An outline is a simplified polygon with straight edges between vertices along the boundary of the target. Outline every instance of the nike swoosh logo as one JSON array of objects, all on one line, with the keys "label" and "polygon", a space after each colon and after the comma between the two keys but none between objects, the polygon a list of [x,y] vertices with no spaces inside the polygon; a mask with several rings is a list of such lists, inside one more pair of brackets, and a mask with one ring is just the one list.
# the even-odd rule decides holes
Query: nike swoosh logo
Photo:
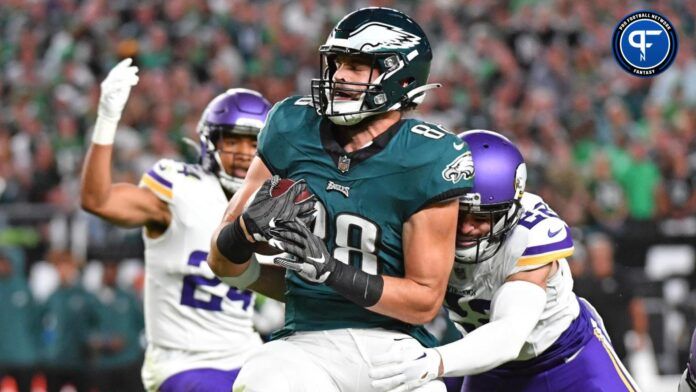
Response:
[{"label": "nike swoosh logo", "polygon": [[309,256],[306,258],[316,263],[324,264],[325,262],[325,258],[323,254],[322,253],[322,257],[319,259],[320,258],[309,257]]},{"label": "nike swoosh logo", "polygon": [[426,353],[424,351],[421,356],[415,359],[417,360],[421,359],[425,357],[426,357]]},{"label": "nike swoosh logo", "polygon": [[565,363],[571,362],[572,361],[583,351],[584,347],[581,347],[580,349],[569,357],[565,359],[564,360]]},{"label": "nike swoosh logo", "polygon": [[454,149],[458,151],[463,149],[463,148],[465,144],[463,143],[458,143],[460,144],[454,143],[453,144]]},{"label": "nike swoosh logo", "polygon": [[563,228],[561,228],[556,231],[551,231],[551,229],[548,230],[547,234],[549,238],[551,238],[557,235],[562,229]]}]

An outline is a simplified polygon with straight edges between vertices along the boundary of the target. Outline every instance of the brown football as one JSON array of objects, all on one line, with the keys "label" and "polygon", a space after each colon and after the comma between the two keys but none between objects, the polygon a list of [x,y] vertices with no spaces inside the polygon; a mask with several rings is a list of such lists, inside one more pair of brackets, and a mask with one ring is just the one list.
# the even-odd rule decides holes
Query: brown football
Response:
[{"label": "brown football", "polygon": [[[276,186],[271,189],[271,197],[277,197],[285,193],[295,182],[294,180],[290,179],[281,179],[276,185]],[[301,202],[311,197],[313,195],[306,189],[296,196],[295,202]]]},{"label": "brown football", "polygon": [[259,254],[269,256],[277,255],[281,253],[283,253],[283,251],[276,248],[272,246],[267,242],[258,242],[256,245],[254,252]]}]

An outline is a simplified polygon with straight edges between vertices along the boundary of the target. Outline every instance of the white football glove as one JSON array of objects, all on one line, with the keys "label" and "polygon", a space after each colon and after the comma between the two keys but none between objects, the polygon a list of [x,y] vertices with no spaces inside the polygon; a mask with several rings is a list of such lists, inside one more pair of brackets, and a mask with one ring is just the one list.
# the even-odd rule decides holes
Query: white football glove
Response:
[{"label": "white football glove", "polygon": [[139,79],[137,75],[138,67],[132,65],[132,58],[126,58],[117,64],[109,73],[101,84],[101,92],[98,111],[98,115],[118,122],[129,96],[132,86],[136,85]]},{"label": "white football glove", "polygon": [[100,144],[113,144],[113,141],[117,125],[127,101],[132,87],[136,85],[139,79],[137,75],[138,67],[132,65],[132,58],[126,58],[117,64],[109,73],[101,84],[101,90],[99,102],[97,122],[95,125],[95,131],[93,135],[93,142]]},{"label": "white football glove", "polygon": [[423,349],[415,350],[398,347],[385,353],[372,358],[372,365],[369,374],[372,379],[371,385],[379,391],[400,392],[410,391],[426,384],[432,380],[438,377],[441,360],[440,354],[434,349]]}]

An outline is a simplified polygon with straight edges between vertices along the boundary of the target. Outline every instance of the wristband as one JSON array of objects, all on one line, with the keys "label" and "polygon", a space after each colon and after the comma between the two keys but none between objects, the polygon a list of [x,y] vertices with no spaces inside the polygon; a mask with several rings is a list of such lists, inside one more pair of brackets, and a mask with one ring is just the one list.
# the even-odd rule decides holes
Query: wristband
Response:
[{"label": "wristband", "polygon": [[256,256],[252,254],[249,265],[243,273],[238,276],[234,277],[217,277],[223,282],[230,286],[235,287],[241,290],[245,290],[252,284],[258,280],[260,273],[261,268]]},{"label": "wristband", "polygon": [[325,283],[346,298],[359,305],[366,308],[375,305],[380,299],[382,295],[384,283],[384,278],[380,275],[372,275],[336,260],[334,269],[329,275]]},{"label": "wristband", "polygon": [[231,223],[226,226],[219,232],[216,244],[219,251],[226,259],[235,264],[243,264],[247,262],[252,255],[255,248],[255,244],[248,240],[243,231],[238,217]]},{"label": "wristband", "polygon": [[114,120],[98,115],[95,124],[92,136],[92,142],[96,144],[103,145],[113,145],[115,137],[116,130],[118,125],[118,119]]}]

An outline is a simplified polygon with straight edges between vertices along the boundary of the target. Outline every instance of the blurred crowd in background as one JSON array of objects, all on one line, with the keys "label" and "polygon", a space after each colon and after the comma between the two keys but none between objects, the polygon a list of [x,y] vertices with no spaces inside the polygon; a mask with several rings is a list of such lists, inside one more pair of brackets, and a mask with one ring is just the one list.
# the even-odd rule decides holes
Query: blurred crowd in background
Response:
[{"label": "blurred crowd in background", "polygon": [[[696,313],[695,233],[696,229],[696,1],[658,0],[643,4],[626,1],[461,0],[411,1],[335,1],[133,0],[5,0],[0,5],[0,244],[5,250],[0,266],[0,300],[5,316],[20,314],[27,304],[37,303],[36,329],[27,363],[12,364],[16,331],[3,327],[0,336],[0,369],[28,363],[67,364],[56,344],[54,312],[68,312],[71,306],[61,305],[60,288],[69,286],[60,265],[99,265],[99,270],[110,271],[113,263],[125,277],[120,285],[112,283],[107,272],[88,292],[96,295],[95,309],[115,303],[114,294],[100,294],[105,288],[118,287],[136,311],[140,290],[137,263],[122,263],[123,259],[143,257],[139,231],[118,230],[80,210],[78,196],[79,172],[96,114],[100,82],[121,58],[132,57],[140,68],[140,81],[132,93],[117,133],[113,180],[137,183],[142,173],[161,157],[194,161],[198,153],[181,140],[184,136],[197,141],[195,130],[205,105],[216,95],[232,86],[259,90],[273,103],[293,94],[309,94],[310,79],[319,75],[318,48],[338,19],[358,7],[376,5],[397,8],[414,17],[426,31],[434,51],[430,80],[444,86],[431,92],[413,116],[444,125],[456,133],[468,129],[494,129],[510,137],[523,150],[529,174],[527,189],[541,195],[572,228],[577,248],[572,263],[579,294],[588,296],[615,331],[615,344],[624,357],[633,353],[644,373],[680,373]],[[672,67],[656,78],[641,78],[628,75],[614,61],[610,43],[614,26],[624,15],[645,7],[665,15],[678,29],[679,53]],[[139,354],[100,341],[98,310],[84,323],[98,329],[82,335],[85,341],[59,342],[78,351],[81,360],[97,365],[114,353],[136,360]],[[140,348],[138,339],[128,333],[127,341]],[[22,329],[23,317],[8,316]],[[142,328],[137,323],[123,328]]]}]

